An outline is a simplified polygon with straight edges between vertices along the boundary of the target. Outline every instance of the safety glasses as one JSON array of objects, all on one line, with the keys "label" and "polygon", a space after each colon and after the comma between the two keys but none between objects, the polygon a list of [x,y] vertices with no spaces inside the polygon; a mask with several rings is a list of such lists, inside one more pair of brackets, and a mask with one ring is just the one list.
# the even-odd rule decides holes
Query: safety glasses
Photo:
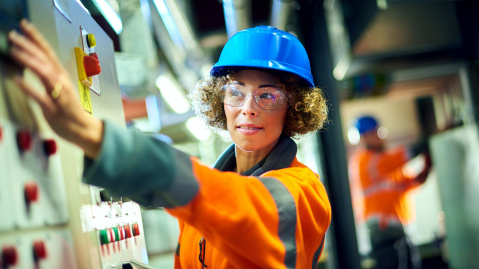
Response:
[{"label": "safety glasses", "polygon": [[280,109],[287,108],[290,104],[284,89],[284,85],[272,86],[268,86],[259,88],[252,91],[247,87],[243,85],[237,84],[227,84],[222,87],[222,100],[225,104],[236,107],[240,107],[243,106],[248,97],[253,97],[258,106],[263,109],[268,110]]}]

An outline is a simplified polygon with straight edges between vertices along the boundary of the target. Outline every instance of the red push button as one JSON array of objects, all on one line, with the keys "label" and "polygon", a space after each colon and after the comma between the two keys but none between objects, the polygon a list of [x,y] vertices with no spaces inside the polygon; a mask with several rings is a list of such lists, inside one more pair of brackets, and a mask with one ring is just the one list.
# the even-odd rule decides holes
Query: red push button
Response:
[{"label": "red push button", "polygon": [[41,259],[46,259],[47,257],[47,252],[45,242],[41,240],[39,240],[33,242],[33,250],[34,260],[37,261]]},{"label": "red push button", "polygon": [[108,228],[109,235],[110,241],[111,242],[115,242],[116,240],[116,238],[114,232],[112,228]]},{"label": "red push button", "polygon": [[38,201],[39,197],[39,191],[38,184],[35,182],[26,182],[24,188],[24,192],[25,200],[27,204],[28,205],[34,202]]},{"label": "red push button", "polygon": [[137,236],[140,235],[140,231],[138,223],[134,223],[133,226],[133,236]]},{"label": "red push button", "polygon": [[101,69],[98,58],[96,53],[92,53],[92,54],[84,56],[83,61],[84,59],[84,66],[87,77],[91,77],[97,75],[101,73]]},{"label": "red push button", "polygon": [[33,143],[33,139],[32,135],[29,131],[25,130],[20,130],[22,131],[18,131],[16,137],[17,141],[17,145],[20,151],[22,152],[27,151],[31,149]]},{"label": "red push button", "polygon": [[130,238],[132,237],[132,233],[130,225],[126,224],[128,225],[124,225],[124,227],[123,227],[125,231],[125,238]]},{"label": "red push button", "polygon": [[51,139],[47,139],[43,141],[43,148],[46,155],[49,156],[54,155],[57,151],[57,145],[55,140]]},{"label": "red push button", "polygon": [[3,133],[3,129],[0,125],[0,143],[2,141]]},{"label": "red push button", "polygon": [[119,240],[125,240],[126,237],[125,232],[125,228],[121,227],[123,226],[118,226],[118,230],[120,231],[120,235],[121,239]]},{"label": "red push button", "polygon": [[5,246],[3,247],[2,248],[2,263],[7,267],[16,265],[18,261],[18,253],[15,247],[13,246]]}]

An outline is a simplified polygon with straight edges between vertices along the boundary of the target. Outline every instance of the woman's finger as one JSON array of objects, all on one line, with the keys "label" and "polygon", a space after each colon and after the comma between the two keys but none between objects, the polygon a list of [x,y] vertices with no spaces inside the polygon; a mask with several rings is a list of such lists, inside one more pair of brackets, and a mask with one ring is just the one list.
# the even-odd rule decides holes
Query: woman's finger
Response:
[{"label": "woman's finger", "polygon": [[44,38],[33,24],[29,23],[26,19],[22,19],[20,22],[20,27],[23,33],[37,45],[38,45],[49,58],[54,61],[57,66],[61,65],[59,60],[57,56],[53,49],[50,45],[48,41]]},{"label": "woman's finger", "polygon": [[46,92],[40,92],[32,87],[31,85],[25,82],[23,78],[18,75],[17,75],[14,80],[17,85],[25,94],[33,99],[41,106],[43,110],[52,112],[54,104],[53,101],[48,95]]},{"label": "woman's finger", "polygon": [[14,30],[13,30],[8,34],[8,38],[12,45],[18,49],[24,51],[27,55],[28,53],[30,58],[36,58],[40,61],[45,62],[49,60],[47,55],[35,44],[24,36],[18,33]]},{"label": "woman's finger", "polygon": [[47,90],[51,90],[54,86],[55,82],[51,81],[52,79],[52,74],[58,73],[53,70],[49,65],[47,60],[47,62],[40,60],[18,46],[14,45],[10,52],[10,56],[15,60],[21,65],[32,70],[36,74],[37,74],[40,79],[45,86]]}]

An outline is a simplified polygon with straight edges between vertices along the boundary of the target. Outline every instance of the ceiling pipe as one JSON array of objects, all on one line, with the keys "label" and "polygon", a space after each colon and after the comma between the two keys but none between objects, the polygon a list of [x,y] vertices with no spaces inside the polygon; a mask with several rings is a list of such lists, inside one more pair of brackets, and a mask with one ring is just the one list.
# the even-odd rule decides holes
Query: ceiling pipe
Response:
[{"label": "ceiling pipe", "polygon": [[272,8],[271,13],[271,26],[278,28],[278,29],[286,31],[286,28],[288,23],[289,15],[291,10],[292,4],[292,0],[273,0]]},{"label": "ceiling pipe", "polygon": [[251,11],[251,0],[222,0],[223,5],[224,13],[227,32],[228,38],[232,37],[235,33],[241,30],[249,28],[252,26]]},{"label": "ceiling pipe", "polygon": [[188,19],[176,1],[172,0],[151,0],[157,12],[152,12],[152,20],[154,32],[159,45],[172,70],[176,75],[181,85],[186,89],[195,84],[202,75],[200,71],[202,66],[206,63],[211,62],[210,57],[201,47]]},{"label": "ceiling pipe", "polygon": [[185,14],[178,5],[178,2],[175,0],[157,0],[153,2],[163,1],[175,25],[176,30],[178,33],[185,47],[189,53],[195,53],[195,55],[202,55],[203,53],[190,23]]}]

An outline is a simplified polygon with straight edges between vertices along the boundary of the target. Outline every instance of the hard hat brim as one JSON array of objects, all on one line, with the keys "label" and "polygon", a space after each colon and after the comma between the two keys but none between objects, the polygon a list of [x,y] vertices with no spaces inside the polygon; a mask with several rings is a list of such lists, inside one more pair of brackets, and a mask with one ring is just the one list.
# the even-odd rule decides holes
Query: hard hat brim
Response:
[{"label": "hard hat brim", "polygon": [[310,87],[314,87],[313,79],[309,71],[303,69],[296,66],[290,65],[286,63],[282,63],[277,61],[270,60],[254,59],[255,60],[250,59],[246,60],[238,60],[234,62],[229,63],[225,62],[218,63],[213,66],[210,71],[210,76],[218,76],[220,72],[223,68],[234,67],[243,67],[262,68],[287,72],[292,74],[297,75],[305,81]]}]

